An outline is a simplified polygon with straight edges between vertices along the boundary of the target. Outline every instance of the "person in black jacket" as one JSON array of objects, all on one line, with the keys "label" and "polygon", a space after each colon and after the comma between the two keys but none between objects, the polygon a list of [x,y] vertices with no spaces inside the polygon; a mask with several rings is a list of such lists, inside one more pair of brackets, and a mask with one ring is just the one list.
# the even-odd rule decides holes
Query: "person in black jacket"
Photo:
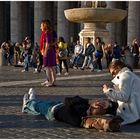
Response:
[{"label": "person in black jacket", "polygon": [[88,37],[86,41],[87,41],[86,45],[84,49],[84,53],[85,57],[83,64],[81,68],[81,70],[85,70],[84,69],[87,64],[87,66],[88,68],[90,64],[92,64],[94,68],[93,57],[93,52],[95,51],[95,47],[94,46],[91,42],[91,38]]},{"label": "person in black jacket", "polygon": [[47,120],[52,120],[56,119],[56,120],[70,124],[73,126],[79,127],[81,126],[82,118],[82,117],[86,117],[88,115],[108,114],[116,115],[116,110],[118,106],[118,104],[114,102],[107,100],[91,100],[82,98],[78,96],[70,97],[66,97],[64,101],[65,102],[57,101],[49,101],[51,100],[44,101],[40,101],[35,98],[35,93],[34,89],[30,88],[29,93],[24,95],[23,102],[22,112],[34,115],[44,115]]},{"label": "person in black jacket", "polygon": [[134,60],[134,66],[137,67],[138,66],[139,58],[139,47],[137,39],[135,38],[132,43],[131,48],[131,52],[133,56]]}]

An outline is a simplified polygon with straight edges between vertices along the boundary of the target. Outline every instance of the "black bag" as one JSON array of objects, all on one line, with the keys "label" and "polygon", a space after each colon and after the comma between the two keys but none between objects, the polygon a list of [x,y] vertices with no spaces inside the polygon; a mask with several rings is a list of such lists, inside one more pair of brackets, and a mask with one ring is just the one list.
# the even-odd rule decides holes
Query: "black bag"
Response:
[{"label": "black bag", "polygon": [[68,53],[68,50],[65,48],[59,50],[59,54],[58,54],[60,58],[67,57]]}]

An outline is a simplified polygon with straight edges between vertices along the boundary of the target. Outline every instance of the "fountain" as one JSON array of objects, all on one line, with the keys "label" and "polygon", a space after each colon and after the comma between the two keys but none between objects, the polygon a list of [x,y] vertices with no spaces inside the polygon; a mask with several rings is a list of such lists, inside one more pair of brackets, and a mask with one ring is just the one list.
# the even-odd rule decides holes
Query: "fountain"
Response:
[{"label": "fountain", "polygon": [[122,21],[127,15],[127,11],[126,10],[116,9],[106,8],[107,5],[106,2],[100,1],[88,1],[85,3],[85,7],[81,8],[68,9],[64,11],[65,16],[69,21],[79,23],[84,23],[84,29],[79,33],[80,39],[80,40],[83,46],[85,43],[85,39],[86,37],[90,37],[93,41],[94,44],[94,42],[96,37],[98,36],[102,38],[102,39],[105,43],[109,43],[110,41],[110,37],[109,32],[106,28],[107,23],[118,22]]}]

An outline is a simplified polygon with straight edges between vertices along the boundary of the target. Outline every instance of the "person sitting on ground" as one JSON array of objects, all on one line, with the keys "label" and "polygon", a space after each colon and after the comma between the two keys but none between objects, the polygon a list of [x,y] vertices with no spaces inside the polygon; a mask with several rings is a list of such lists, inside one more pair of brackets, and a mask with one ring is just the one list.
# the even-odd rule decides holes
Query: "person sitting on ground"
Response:
[{"label": "person sitting on ground", "polygon": [[82,55],[83,50],[83,46],[81,45],[79,40],[77,40],[77,44],[75,45],[74,54],[73,64],[72,65],[77,68],[78,68],[78,66],[80,59]]},{"label": "person sitting on ground", "polygon": [[78,96],[72,97],[66,97],[64,102],[58,101],[49,101],[51,100],[44,101],[40,101],[36,99],[35,94],[36,94],[33,88],[32,87],[29,91],[29,93],[24,95],[23,102],[22,112],[35,115],[44,115],[47,120],[53,120],[55,119],[59,121],[67,123],[73,125],[71,126],[81,127],[82,118],[87,116],[96,115],[110,114],[114,115],[116,114],[116,110],[118,106],[118,104],[106,99],[94,100],[84,99]]},{"label": "person sitting on ground", "polygon": [[95,50],[95,48],[91,41],[91,39],[92,38],[88,37],[86,39],[86,44],[84,48],[83,54],[85,55],[84,61],[82,67],[79,69],[84,70],[86,66],[86,64],[88,69],[91,63],[93,68],[94,67],[93,58],[93,53]]},{"label": "person sitting on ground", "polygon": [[131,68],[126,65],[126,64],[119,60],[114,60],[116,61],[112,61],[109,66],[109,71],[112,75],[114,78],[112,81],[113,85],[114,83],[114,88],[110,88],[108,85],[104,84],[103,87],[103,93],[109,98],[113,101],[114,101],[118,102],[117,115],[118,115],[124,120],[122,123],[123,125],[128,124],[135,122],[140,119],[140,87],[140,78],[134,73],[133,73]]}]

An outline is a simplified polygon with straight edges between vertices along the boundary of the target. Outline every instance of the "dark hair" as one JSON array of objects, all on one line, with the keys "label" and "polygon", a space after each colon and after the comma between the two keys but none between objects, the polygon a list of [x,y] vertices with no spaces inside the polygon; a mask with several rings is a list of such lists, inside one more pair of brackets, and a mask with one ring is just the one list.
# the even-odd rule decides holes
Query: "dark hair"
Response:
[{"label": "dark hair", "polygon": [[129,68],[132,72],[133,70],[130,65],[126,64],[120,60],[115,60],[111,62],[108,67],[109,69],[113,68],[111,69],[121,69],[125,67]]},{"label": "dark hair", "polygon": [[98,38],[100,44],[101,42],[101,38],[100,37],[96,37],[95,40],[97,40]]},{"label": "dark hair", "polygon": [[46,19],[42,19],[41,23],[46,23]]},{"label": "dark hair", "polygon": [[51,26],[51,23],[49,19],[46,19],[46,23],[50,26]]},{"label": "dark hair", "polygon": [[46,19],[43,19],[41,22],[41,23],[46,24],[49,30],[51,30],[51,24],[50,20]]},{"label": "dark hair", "polygon": [[59,42],[61,42],[65,43],[65,41],[63,37],[61,35],[59,38]]},{"label": "dark hair", "polygon": [[102,45],[105,45],[105,42],[102,42]]},{"label": "dark hair", "polygon": [[89,37],[86,38],[88,39],[86,40],[91,41],[91,38]]}]

